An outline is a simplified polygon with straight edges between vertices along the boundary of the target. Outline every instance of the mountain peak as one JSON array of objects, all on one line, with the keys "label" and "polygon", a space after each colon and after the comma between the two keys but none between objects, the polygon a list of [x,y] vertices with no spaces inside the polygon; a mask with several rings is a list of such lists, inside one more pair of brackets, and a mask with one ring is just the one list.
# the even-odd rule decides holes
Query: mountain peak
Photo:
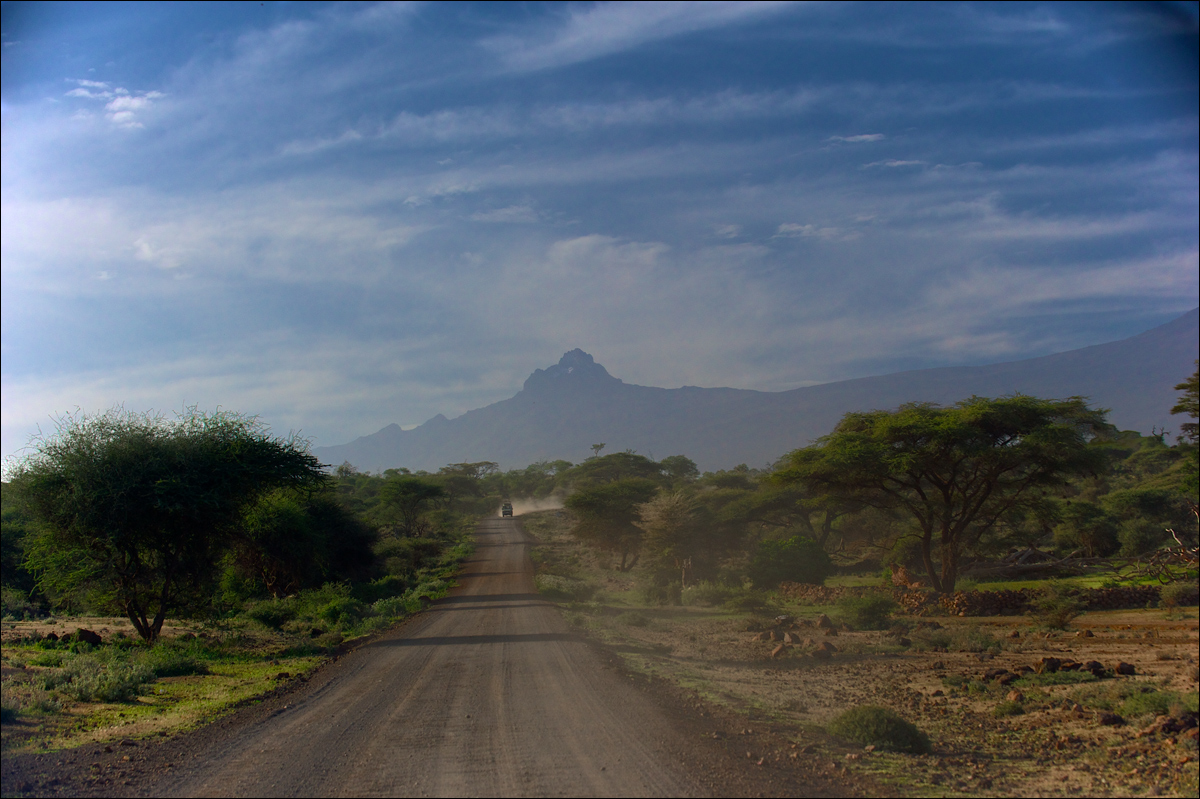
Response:
[{"label": "mountain peak", "polygon": [[544,369],[536,369],[525,382],[524,386],[526,390],[546,387],[606,383],[620,383],[621,381],[611,376],[603,366],[595,362],[593,356],[577,348],[565,353],[557,364]]}]

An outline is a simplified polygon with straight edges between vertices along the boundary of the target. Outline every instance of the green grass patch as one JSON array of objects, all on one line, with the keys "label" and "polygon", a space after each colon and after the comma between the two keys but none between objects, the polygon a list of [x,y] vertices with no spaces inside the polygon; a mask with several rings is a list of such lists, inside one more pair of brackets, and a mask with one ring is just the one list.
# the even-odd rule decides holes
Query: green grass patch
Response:
[{"label": "green grass patch", "polygon": [[1062,671],[1057,672],[1038,674],[1029,674],[1016,680],[1013,685],[1017,687],[1036,687],[1070,685],[1076,685],[1086,683],[1096,682],[1098,678],[1090,672],[1082,671]]}]

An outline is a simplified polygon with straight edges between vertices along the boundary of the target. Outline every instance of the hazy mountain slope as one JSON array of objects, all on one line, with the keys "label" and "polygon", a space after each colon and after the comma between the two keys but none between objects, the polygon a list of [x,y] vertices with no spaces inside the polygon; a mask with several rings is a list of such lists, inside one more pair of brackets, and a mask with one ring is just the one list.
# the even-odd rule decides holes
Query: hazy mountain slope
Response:
[{"label": "hazy mountain slope", "polygon": [[409,432],[393,425],[344,445],[314,449],[324,463],[348,462],[375,471],[394,466],[433,470],[450,462],[492,460],[507,469],[559,458],[577,462],[589,455],[592,443],[606,442],[608,452],[630,449],[658,458],[674,454],[687,454],[706,471],[744,463],[760,467],[828,432],[846,411],[895,407],[911,400],[949,403],[971,395],[994,396],[1019,392],[1045,397],[1088,396],[1093,404],[1112,409],[1110,418],[1118,427],[1150,433],[1153,427],[1177,429],[1177,421],[1168,414],[1178,395],[1172,387],[1193,371],[1200,337],[1200,308],[1169,323],[1128,339],[1034,359],[974,367],[955,367],[904,372],[778,392],[695,388],[663,389],[622,383],[580,349],[571,351],[556,365],[533,373],[516,396],[449,420],[440,415]]}]

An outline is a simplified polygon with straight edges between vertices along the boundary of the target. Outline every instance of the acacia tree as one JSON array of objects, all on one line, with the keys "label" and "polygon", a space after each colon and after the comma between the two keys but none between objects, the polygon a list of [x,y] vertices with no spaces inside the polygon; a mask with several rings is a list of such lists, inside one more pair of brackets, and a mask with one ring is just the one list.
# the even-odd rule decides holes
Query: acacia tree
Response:
[{"label": "acacia tree", "polygon": [[128,617],[142,638],[155,641],[171,611],[206,603],[211,596],[203,591],[211,579],[217,560],[240,525],[245,509],[274,488],[316,486],[324,480],[321,464],[309,453],[307,442],[295,436],[285,439],[270,436],[257,419],[225,412],[207,414],[191,409],[175,420],[115,410],[93,417],[82,415],[62,419],[54,435],[33,440],[33,452],[13,466],[11,482],[40,526],[29,549],[28,562],[45,590],[63,597],[81,597],[93,605],[117,609]]},{"label": "acacia tree", "polygon": [[1037,503],[1046,490],[1064,485],[1070,476],[1098,472],[1105,464],[1104,453],[1089,441],[1110,431],[1103,411],[1088,408],[1083,398],[1052,400],[1017,395],[995,399],[973,397],[948,408],[926,403],[907,404],[896,411],[877,411],[846,414],[833,432],[812,446],[789,453],[776,479],[781,483],[800,483],[813,494],[875,507],[898,510],[914,518],[924,567],[935,590],[952,591],[957,580],[960,557],[1009,512]]},{"label": "acacia tree", "polygon": [[627,478],[581,490],[566,499],[566,507],[575,513],[579,520],[573,531],[580,538],[598,548],[618,553],[621,557],[619,569],[623,572],[632,568],[638,561],[644,531],[634,522],[638,517],[638,506],[650,500],[658,489],[656,482],[643,478]]},{"label": "acacia tree", "polygon": [[382,486],[379,493],[382,504],[398,515],[403,536],[416,537],[422,530],[421,516],[431,505],[448,497],[448,492],[441,486],[414,476],[390,477]]}]

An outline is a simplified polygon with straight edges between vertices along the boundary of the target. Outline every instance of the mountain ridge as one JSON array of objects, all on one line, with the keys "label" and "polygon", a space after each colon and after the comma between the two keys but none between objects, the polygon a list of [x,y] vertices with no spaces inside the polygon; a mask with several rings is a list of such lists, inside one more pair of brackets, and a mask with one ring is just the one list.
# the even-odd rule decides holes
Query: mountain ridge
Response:
[{"label": "mountain ridge", "polygon": [[441,413],[408,432],[393,424],[343,445],[313,448],[316,456],[333,465],[345,461],[372,472],[399,466],[430,471],[452,462],[491,460],[514,469],[539,461],[563,459],[578,462],[590,454],[590,445],[604,440],[610,451],[630,449],[658,458],[676,454],[688,455],[705,471],[743,463],[761,467],[829,432],[844,413],[854,410],[889,409],[914,400],[947,404],[972,396],[996,396],[1018,393],[1049,397],[1088,396],[1094,406],[1111,408],[1110,420],[1120,428],[1144,432],[1173,424],[1169,410],[1176,400],[1174,386],[1193,372],[1200,336],[1199,307],[1167,323],[1126,339],[1034,358],[979,366],[940,367],[844,380],[778,392],[687,386],[671,389],[625,383],[580,349],[569,350],[557,364],[533,372],[516,395],[449,420]]}]

